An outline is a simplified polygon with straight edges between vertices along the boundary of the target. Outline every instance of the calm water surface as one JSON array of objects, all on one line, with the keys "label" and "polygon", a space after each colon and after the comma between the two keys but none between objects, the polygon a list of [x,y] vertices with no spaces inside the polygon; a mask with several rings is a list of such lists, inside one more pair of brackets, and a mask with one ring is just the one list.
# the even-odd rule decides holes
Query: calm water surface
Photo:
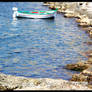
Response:
[{"label": "calm water surface", "polygon": [[87,59],[80,55],[80,52],[83,52],[91,48],[92,47],[89,47],[85,44],[83,43],[90,40],[83,30],[77,27],[77,23],[76,23],[74,18],[64,18],[63,15],[59,14],[54,18],[56,19],[23,19],[13,20],[12,17],[12,12],[13,14],[12,7],[14,7],[15,6],[19,8],[19,10],[30,10],[28,11],[35,10],[48,10],[48,7],[44,6],[41,5],[44,3],[40,2],[0,2],[0,72],[7,74],[11,74],[12,75],[29,77],[36,78],[58,78],[67,79],[71,78],[71,74],[75,73],[75,72],[68,70],[64,69],[64,66],[69,63],[74,63],[81,60],[83,60]]}]

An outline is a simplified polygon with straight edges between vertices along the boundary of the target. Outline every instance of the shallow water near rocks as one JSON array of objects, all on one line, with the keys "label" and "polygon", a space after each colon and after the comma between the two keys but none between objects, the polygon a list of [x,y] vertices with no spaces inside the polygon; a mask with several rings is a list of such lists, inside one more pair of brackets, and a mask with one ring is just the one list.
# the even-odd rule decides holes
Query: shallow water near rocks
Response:
[{"label": "shallow water near rocks", "polygon": [[92,48],[83,43],[87,41],[91,41],[90,40],[83,30],[82,32],[81,28],[78,28],[76,21],[75,23],[75,18],[65,18],[64,19],[63,14],[57,14],[55,18],[53,19],[21,19],[13,20],[12,16],[13,10],[12,12],[12,7],[16,6],[17,7],[21,10],[31,11],[32,10],[49,10],[48,7],[44,6],[41,6],[44,4],[41,2],[0,2],[0,72],[7,74],[9,74],[18,76],[22,76],[34,78],[59,78],[66,79],[66,80],[70,79],[73,73],[77,73],[76,72],[64,69],[65,64],[74,63],[81,60],[86,60],[86,58],[80,55],[80,52],[83,52]]}]

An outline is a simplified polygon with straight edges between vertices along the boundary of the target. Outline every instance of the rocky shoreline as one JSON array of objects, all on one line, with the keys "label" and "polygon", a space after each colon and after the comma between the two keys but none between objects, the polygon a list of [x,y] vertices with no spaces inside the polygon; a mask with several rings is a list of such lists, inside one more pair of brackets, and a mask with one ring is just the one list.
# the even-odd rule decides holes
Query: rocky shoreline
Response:
[{"label": "rocky shoreline", "polygon": [[[80,73],[78,74],[74,74],[72,75],[72,79],[68,81],[62,79],[58,79],[42,78],[29,78],[21,77],[17,76],[7,75],[0,73],[0,90],[92,90],[92,65],[91,67],[92,63],[92,51],[86,51],[88,52],[79,53],[82,55],[88,58],[88,60],[86,61],[80,61],[75,64],[68,64],[64,67],[67,69],[73,70],[76,71],[80,71]],[[92,3],[91,4],[87,2],[44,2],[43,6],[44,5],[47,6],[52,9],[54,9],[58,8],[58,12],[56,13],[60,13],[64,14],[64,17],[72,18],[74,17],[76,18],[76,22],[78,22],[78,26],[82,28],[85,32],[86,33],[87,33],[91,40],[92,36],[92,17],[89,11],[90,11],[90,10]],[[92,45],[92,42],[85,42],[85,44],[90,45]]]},{"label": "rocky shoreline", "polygon": [[85,83],[81,82],[76,82],[70,81],[59,79],[42,78],[29,78],[17,76],[7,75],[0,73],[0,91],[11,90],[18,90],[16,91],[21,90],[91,90],[91,89],[87,87],[87,82],[83,82]]},{"label": "rocky shoreline", "polygon": [[[72,18],[75,17],[76,19],[77,24],[78,22],[78,26],[82,28],[85,32],[86,33],[87,33],[91,40],[92,38],[92,15],[91,13],[92,9],[91,11],[92,7],[92,2],[69,2],[71,3],[67,2],[58,2],[60,3],[56,2],[48,2],[44,4],[49,6],[49,8],[54,9],[58,8],[58,12],[61,13],[65,14],[64,15],[64,17]],[[88,82],[88,85],[91,89],[92,87],[92,51],[86,51],[88,52],[79,53],[82,55],[87,58],[89,59],[86,61],[80,61],[74,64],[68,64],[64,67],[67,69],[78,71],[80,71],[80,74],[73,74],[72,77],[71,81]],[[90,42],[84,42],[88,45],[92,45],[92,41]]]}]

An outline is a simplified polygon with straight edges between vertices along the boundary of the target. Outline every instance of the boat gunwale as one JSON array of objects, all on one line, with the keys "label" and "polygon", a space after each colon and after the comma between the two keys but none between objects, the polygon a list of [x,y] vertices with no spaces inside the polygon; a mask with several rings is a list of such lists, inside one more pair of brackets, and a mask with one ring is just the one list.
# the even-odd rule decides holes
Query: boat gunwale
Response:
[{"label": "boat gunwale", "polygon": [[[32,11],[32,12],[28,11],[16,11],[19,13],[24,14],[37,15],[44,15],[53,14],[57,11],[55,10],[52,10],[48,11]],[[39,13],[31,13],[33,12],[38,12]],[[54,11],[52,12],[49,11]],[[45,12],[43,13],[40,12]]]}]

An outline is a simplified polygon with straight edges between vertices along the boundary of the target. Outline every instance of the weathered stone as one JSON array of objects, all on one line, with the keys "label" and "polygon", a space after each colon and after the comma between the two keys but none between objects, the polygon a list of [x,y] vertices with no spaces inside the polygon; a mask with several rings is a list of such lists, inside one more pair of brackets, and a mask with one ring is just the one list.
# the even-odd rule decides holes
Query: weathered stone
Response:
[{"label": "weathered stone", "polygon": [[67,63],[66,68],[72,70],[81,71],[88,68],[89,66],[89,64],[85,64],[84,62],[79,62],[75,64],[68,64]]},{"label": "weathered stone", "polygon": [[90,30],[89,33],[90,36],[92,36],[92,30]]},{"label": "weathered stone", "polygon": [[76,19],[76,22],[80,23],[81,21],[81,19]]},{"label": "weathered stone", "polygon": [[77,19],[81,19],[81,15],[77,12],[73,12],[76,13],[77,13],[76,16]]},{"label": "weathered stone", "polygon": [[92,27],[85,27],[87,28],[82,28],[87,31],[92,30]]},{"label": "weathered stone", "polygon": [[0,91],[4,91],[7,90],[7,87],[0,85]]},{"label": "weathered stone", "polygon": [[88,83],[88,85],[92,85],[92,75],[89,75],[87,79]]},{"label": "weathered stone", "polygon": [[89,27],[91,25],[86,22],[80,22],[82,23],[78,24],[78,26],[87,27]]},{"label": "weathered stone", "polygon": [[13,90],[19,87],[10,87],[6,85],[0,84],[0,91],[2,91]]},{"label": "weathered stone", "polygon": [[89,64],[92,64],[92,58],[90,56],[87,61]]},{"label": "weathered stone", "polygon": [[61,7],[61,3],[59,2],[55,2],[54,4],[55,8],[56,8],[60,9]]},{"label": "weathered stone", "polygon": [[76,22],[80,23],[79,26],[86,27],[90,26],[90,19],[85,15],[83,15],[79,18],[81,19],[76,19]]},{"label": "weathered stone", "polygon": [[[87,79],[88,85],[87,86],[92,89],[92,73],[88,75]],[[87,71],[86,73],[88,73]]]},{"label": "weathered stone", "polygon": [[68,13],[64,14],[64,18],[65,17],[71,18],[76,16],[75,15],[71,13]]},{"label": "weathered stone", "polygon": [[90,66],[90,67],[82,71],[82,75],[83,74],[87,76],[91,75],[92,77],[92,66]]},{"label": "weathered stone", "polygon": [[39,86],[37,85],[41,84],[41,81],[39,80],[34,80],[34,85]]},{"label": "weathered stone", "polygon": [[44,5],[46,5],[47,6],[51,4],[48,2],[44,2],[43,6]]},{"label": "weathered stone", "polygon": [[[77,83],[77,85],[73,82],[72,84],[72,82],[60,79],[56,79],[44,78],[29,78],[14,76],[2,74],[0,74],[0,91],[9,90],[65,90],[65,89],[69,90],[74,89],[75,90],[80,89],[78,90],[82,89],[81,90],[85,89],[85,90],[89,89],[87,86],[81,85]],[[22,87],[19,87],[20,86]]]},{"label": "weathered stone", "polygon": [[86,76],[82,74],[73,74],[71,80],[72,81],[87,81],[87,76]]}]

